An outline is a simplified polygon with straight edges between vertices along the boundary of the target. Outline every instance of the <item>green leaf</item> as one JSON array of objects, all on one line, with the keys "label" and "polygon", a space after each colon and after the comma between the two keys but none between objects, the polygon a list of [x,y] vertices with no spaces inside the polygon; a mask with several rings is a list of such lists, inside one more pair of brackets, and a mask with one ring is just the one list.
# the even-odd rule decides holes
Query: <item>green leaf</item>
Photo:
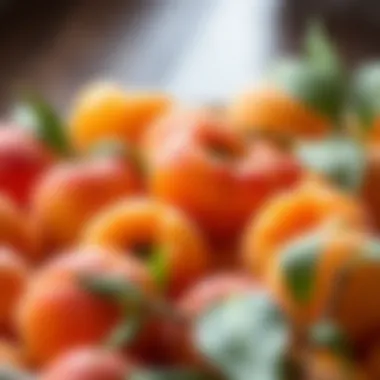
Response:
[{"label": "green leaf", "polygon": [[65,127],[58,115],[51,105],[46,102],[43,98],[38,95],[29,95],[22,100],[15,108],[13,114],[13,119],[22,126],[29,129],[33,132],[45,143],[60,155],[67,156],[73,153],[70,146]]},{"label": "green leaf", "polygon": [[97,295],[108,299],[117,303],[121,308],[123,317],[121,321],[110,333],[105,342],[105,347],[112,349],[118,349],[128,347],[136,338],[141,331],[145,324],[146,317],[144,296],[136,286],[123,278],[111,277],[106,276],[102,277],[85,277],[81,279],[81,284],[85,290]]},{"label": "green leaf", "polygon": [[368,129],[372,127],[375,119],[380,113],[380,63],[373,63],[362,67],[356,72],[352,86],[350,100],[350,105],[358,117],[363,127]]},{"label": "green leaf", "polygon": [[272,81],[289,95],[319,114],[326,117],[336,124],[340,123],[346,98],[346,82],[344,76],[340,70],[334,70],[327,67],[321,67],[313,65],[306,61],[286,60],[279,64],[273,74]]},{"label": "green leaf", "polygon": [[280,265],[285,284],[291,295],[293,296],[294,300],[301,304],[307,304],[310,300],[314,292],[316,284],[316,272],[318,265],[318,261],[324,250],[324,240],[321,234],[311,234],[309,235],[303,236],[287,245],[281,253],[280,251]]},{"label": "green leaf", "polygon": [[167,257],[165,249],[169,249],[161,246],[157,246],[151,253],[149,258],[146,263],[151,274],[156,283],[161,290],[165,290],[168,283],[169,275]]},{"label": "green leaf", "polygon": [[139,288],[135,285],[129,281],[125,279],[120,277],[110,276],[85,276],[80,279],[81,284],[84,289],[94,294],[111,299],[120,303],[126,305],[141,303],[144,297]]},{"label": "green leaf", "polygon": [[143,328],[145,323],[145,319],[141,312],[134,314],[129,314],[129,317],[114,328],[110,335],[106,338],[105,346],[110,349],[115,349],[117,350],[121,348],[127,347],[134,342]]},{"label": "green leaf", "polygon": [[305,44],[306,55],[307,59],[310,63],[319,67],[323,67],[327,69],[334,69],[339,68],[340,64],[339,54],[336,49],[333,45],[322,23],[316,20],[312,20],[310,23],[306,33]]},{"label": "green leaf", "polygon": [[323,174],[342,189],[351,192],[355,192],[360,190],[363,181],[366,168],[366,153],[364,147],[355,141],[344,138],[335,137],[319,142],[305,142],[300,144],[297,150],[297,154],[303,164],[308,168],[315,172]]},{"label": "green leaf", "polygon": [[287,378],[285,367],[290,337],[289,328],[281,313],[266,293],[262,292],[236,297],[220,304],[204,314],[197,321],[195,327],[195,335],[194,340],[198,349],[212,365],[230,380],[282,380]]}]

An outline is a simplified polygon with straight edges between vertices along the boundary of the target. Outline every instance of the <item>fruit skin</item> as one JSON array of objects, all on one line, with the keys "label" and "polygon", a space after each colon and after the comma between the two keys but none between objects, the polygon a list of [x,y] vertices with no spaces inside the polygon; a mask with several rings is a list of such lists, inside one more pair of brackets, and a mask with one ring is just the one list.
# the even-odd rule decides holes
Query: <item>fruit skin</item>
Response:
[{"label": "fruit skin", "polygon": [[17,129],[17,126],[8,125],[0,127],[0,192],[5,194],[22,207],[28,207],[30,200],[32,190],[41,176],[47,169],[51,167],[55,160],[52,153],[38,140],[24,130]]},{"label": "fruit skin", "polygon": [[171,297],[176,297],[192,284],[207,273],[209,264],[209,253],[202,236],[195,226],[181,213],[169,205],[147,198],[135,198],[115,203],[97,215],[89,223],[84,231],[83,238],[84,244],[94,244],[106,247],[110,247],[126,255],[133,255],[149,266],[151,264],[150,259],[156,259],[148,254],[148,258],[140,255],[139,247],[144,246],[152,250],[151,255],[158,255],[163,268],[159,269],[163,271],[163,287],[166,294]]},{"label": "fruit skin", "polygon": [[142,135],[151,123],[171,106],[171,99],[165,94],[157,92],[126,92],[117,86],[110,83],[97,83],[91,85],[82,92],[79,96],[72,112],[70,127],[71,138],[74,145],[79,151],[86,151],[99,141],[113,139],[122,141],[128,145],[138,143]]},{"label": "fruit skin", "polygon": [[[116,254],[111,254],[103,249],[88,247],[72,251],[55,258],[37,271],[20,302],[17,317],[18,332],[25,346],[26,352],[32,363],[37,366],[45,365],[58,356],[68,351],[84,345],[93,345],[102,344],[116,325],[120,320],[120,311],[117,305],[99,296],[91,294],[82,287],[80,283],[81,276],[104,275],[124,278],[139,287],[143,293],[149,296],[154,296],[155,288],[150,276],[142,266],[130,258],[126,258]],[[139,350],[142,343],[138,341],[135,348]]]},{"label": "fruit skin", "polygon": [[262,209],[258,216],[249,223],[243,237],[243,259],[248,269],[256,275],[265,277],[266,272],[282,247],[294,238],[320,227],[338,224],[342,224],[360,229],[367,228],[367,218],[361,205],[354,199],[338,191],[322,180],[313,178],[308,178],[296,188],[271,199]]},{"label": "fruit skin", "polygon": [[52,251],[70,246],[76,243],[84,226],[91,217],[108,205],[120,199],[141,192],[140,174],[130,161],[117,157],[101,157],[94,160],[62,163],[51,170],[41,181],[35,191],[33,202],[33,216],[41,235],[44,251],[48,254]]},{"label": "fruit skin", "polygon": [[1,339],[0,342],[0,367],[5,366],[10,366],[14,368],[22,368],[24,364],[22,354],[18,346],[10,341],[4,340],[6,339]]},{"label": "fruit skin", "polygon": [[361,358],[360,363],[368,375],[368,379],[375,379],[380,378],[380,345],[377,341],[376,343],[372,345],[372,346],[364,356],[364,358]]},{"label": "fruit skin", "polygon": [[281,89],[271,85],[267,85],[257,89],[250,89],[238,95],[231,103],[228,110],[228,116],[232,123],[236,128],[244,133],[260,133],[278,135],[285,135],[289,137],[318,138],[327,134],[333,128],[328,119],[314,111],[310,107],[289,95]]},{"label": "fruit skin", "polygon": [[[177,114],[172,117],[179,122],[175,131],[162,121],[157,127],[161,130],[146,146],[151,147],[154,140],[159,144],[148,152],[148,185],[152,195],[181,209],[195,220],[198,224],[213,240],[220,241],[237,236],[249,217],[256,214],[260,207],[272,196],[278,192],[294,185],[300,177],[301,170],[297,161],[288,153],[280,150],[274,145],[265,141],[246,142],[235,132],[221,122],[219,118],[203,112],[194,115],[183,113],[181,119]],[[168,116],[167,123],[173,127],[173,120]]]},{"label": "fruit skin", "polygon": [[169,326],[168,333],[170,344],[169,346],[173,361],[182,365],[187,366],[203,367],[207,365],[204,358],[197,352],[192,341],[193,325],[197,318],[214,305],[235,295],[239,295],[254,291],[260,286],[248,276],[239,272],[224,272],[209,276],[200,281],[183,294],[176,304],[177,312],[186,318],[187,322],[187,326]]},{"label": "fruit skin", "polygon": [[376,378],[368,377],[367,375],[363,370],[353,363],[347,361],[328,351],[317,351],[309,354],[305,363],[306,380],[344,380],[348,379],[357,380],[373,380]]},{"label": "fruit skin", "polygon": [[0,247],[0,288],[2,291],[0,299],[0,327],[8,331],[13,330],[13,315],[17,304],[27,285],[29,275],[29,271],[27,266],[23,259],[12,250],[6,247]]},{"label": "fruit skin", "polygon": [[92,347],[87,348],[82,348],[68,353],[60,357],[43,370],[40,376],[40,380],[105,380],[126,380],[131,372],[131,365],[125,361],[125,359],[117,353]]},{"label": "fruit skin", "polygon": [[380,189],[380,155],[376,147],[370,147],[367,152],[367,165],[360,193],[360,197],[366,207],[368,214],[370,215],[371,221],[378,232],[380,229],[380,200],[378,196],[378,193]]},{"label": "fruit skin", "polygon": [[380,303],[376,293],[380,285],[380,241],[373,239],[362,244],[359,254],[359,258],[348,274],[336,310],[336,318],[339,322],[344,327],[351,339],[359,345],[365,345],[367,341],[372,341],[374,336],[377,336],[380,329]]},{"label": "fruit skin", "polygon": [[24,257],[28,261],[33,262],[38,259],[40,253],[39,248],[38,236],[29,219],[11,200],[0,193],[0,246],[5,246],[14,249],[19,255]]}]

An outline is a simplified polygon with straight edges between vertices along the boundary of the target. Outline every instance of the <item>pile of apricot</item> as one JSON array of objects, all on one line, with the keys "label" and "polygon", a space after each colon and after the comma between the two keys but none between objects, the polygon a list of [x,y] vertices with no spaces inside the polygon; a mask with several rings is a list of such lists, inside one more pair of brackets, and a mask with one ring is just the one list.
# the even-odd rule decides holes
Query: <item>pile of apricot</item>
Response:
[{"label": "pile of apricot", "polygon": [[[352,82],[354,99],[348,108],[344,101],[349,90],[340,91],[340,72],[297,61],[264,85],[239,94],[221,110],[205,107],[189,107],[165,93],[127,91],[113,84],[93,84],[79,94],[68,117],[55,124],[41,117],[41,107],[28,106],[36,123],[3,120],[0,130],[0,379],[5,373],[45,380],[133,380],[135,375],[167,369],[189,368],[212,378],[224,378],[198,350],[193,336],[196,319],[216,304],[234,296],[265,289],[286,317],[301,348],[299,357],[306,369],[301,380],[334,379],[380,379],[380,232],[380,157],[377,138],[380,133],[380,100],[370,98],[380,94],[380,75],[373,67],[361,69]],[[327,319],[339,326],[350,346],[350,358],[343,358],[330,347],[320,347],[304,341],[305,332]],[[340,173],[358,178],[355,188],[342,187],[329,172],[342,141],[349,141],[361,151],[362,162],[351,169],[349,157],[341,162]],[[330,149],[320,158],[326,165],[309,165],[299,154],[299,146],[337,141],[336,150]],[[349,359],[350,377],[346,372]]]}]

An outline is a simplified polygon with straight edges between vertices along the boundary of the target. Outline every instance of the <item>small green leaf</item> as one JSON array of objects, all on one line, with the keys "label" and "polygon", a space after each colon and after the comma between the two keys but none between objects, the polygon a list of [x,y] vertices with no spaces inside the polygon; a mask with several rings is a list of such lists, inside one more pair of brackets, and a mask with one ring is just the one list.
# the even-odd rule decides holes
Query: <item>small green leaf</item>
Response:
[{"label": "small green leaf", "polygon": [[360,190],[363,180],[366,168],[366,153],[364,147],[355,141],[344,138],[335,137],[319,142],[305,142],[300,144],[297,150],[297,154],[303,164],[308,168],[315,172],[323,174],[342,189],[347,191],[354,192]]},{"label": "small green leaf", "polygon": [[[121,336],[127,336],[140,328],[139,322],[143,323],[146,317],[150,315],[163,317],[182,324],[185,320],[183,315],[179,313],[169,304],[162,299],[158,298],[151,298],[145,294],[134,284],[123,278],[111,276],[86,276],[79,279],[80,283],[83,289],[93,294],[107,299],[118,304],[124,313],[124,320],[121,325],[117,327],[115,334],[116,340]],[[131,326],[124,326],[124,321]]]},{"label": "small green leaf", "polygon": [[108,298],[112,300],[117,301],[122,304],[132,304],[141,303],[144,297],[139,288],[130,282],[125,279],[120,277],[110,276],[85,276],[80,279],[81,284],[85,290],[97,295]]},{"label": "small green leaf", "polygon": [[236,297],[220,304],[201,316],[196,323],[194,340],[198,349],[212,365],[230,380],[282,380],[287,378],[285,367],[290,340],[289,328],[281,313],[266,293],[257,292],[257,293]]},{"label": "small green leaf", "polygon": [[342,71],[329,68],[312,65],[309,62],[296,60],[287,60],[279,64],[273,74],[272,81],[289,95],[322,116],[324,116],[336,124],[340,123],[346,98],[346,82]]},{"label": "small green leaf", "polygon": [[166,288],[169,279],[169,275],[167,257],[165,250],[166,248],[162,246],[157,246],[155,250],[151,254],[146,264],[147,264],[149,270],[153,278],[160,289],[163,290]]},{"label": "small green leaf", "polygon": [[33,94],[26,97],[15,107],[13,117],[16,122],[22,126],[29,129],[34,133],[45,143],[60,155],[66,156],[72,154],[72,150],[70,146],[69,140],[66,134],[66,130],[60,118],[52,106],[45,101],[41,96]]},{"label": "small green leaf", "polygon": [[295,300],[301,304],[307,304],[310,300],[314,292],[316,284],[316,272],[319,259],[324,250],[324,240],[320,234],[313,234],[304,236],[289,244],[280,254],[280,264],[284,280],[288,289]]},{"label": "small green leaf", "polygon": [[131,315],[123,321],[112,331],[110,335],[105,342],[105,346],[111,349],[115,349],[117,350],[121,348],[128,347],[137,337],[141,331],[144,326],[145,319],[142,313],[137,313]]},{"label": "small green leaf", "polygon": [[380,63],[374,63],[361,67],[356,73],[352,85],[350,100],[350,106],[357,115],[362,126],[367,129],[372,127],[376,117],[380,115]]},{"label": "small green leaf", "polygon": [[306,52],[307,60],[314,65],[325,68],[330,69],[337,68],[340,66],[340,62],[339,55],[336,49],[332,43],[322,23],[316,20],[312,20],[309,25],[306,35],[305,42],[305,48]]}]

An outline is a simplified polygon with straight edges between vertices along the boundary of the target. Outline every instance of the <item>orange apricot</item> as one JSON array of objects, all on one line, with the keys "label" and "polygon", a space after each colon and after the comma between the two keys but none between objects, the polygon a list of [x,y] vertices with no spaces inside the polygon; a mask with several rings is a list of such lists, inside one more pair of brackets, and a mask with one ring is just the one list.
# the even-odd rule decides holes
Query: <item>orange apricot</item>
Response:
[{"label": "orange apricot", "polygon": [[133,367],[121,356],[115,352],[94,348],[82,348],[70,352],[60,357],[43,370],[39,378],[42,380],[83,380],[124,380],[128,379]]},{"label": "orange apricot", "polygon": [[333,127],[327,118],[315,111],[309,106],[301,102],[297,99],[271,84],[270,86],[264,86],[255,90],[248,90],[238,95],[231,103],[228,111],[232,124],[244,133],[262,133],[284,135],[291,137],[320,137],[327,134]]},{"label": "orange apricot", "polygon": [[[17,320],[18,332],[23,342],[27,355],[35,366],[45,365],[60,355],[68,351],[84,345],[103,345],[111,333],[121,322],[130,317],[129,310],[123,310],[123,316],[119,305],[109,299],[93,293],[83,286],[82,281],[86,276],[105,276],[117,279],[122,279],[133,284],[147,297],[154,296],[155,288],[150,276],[144,268],[130,257],[126,258],[116,254],[111,254],[103,249],[89,247],[64,254],[49,262],[37,271],[22,298],[17,313]],[[140,350],[142,342],[137,341],[134,346],[136,350]]]},{"label": "orange apricot", "polygon": [[27,266],[20,256],[11,250],[5,247],[0,247],[0,287],[1,291],[0,302],[0,326],[7,330],[12,329],[13,323],[13,316],[17,304],[27,285],[28,277],[28,270]]},{"label": "orange apricot", "polygon": [[37,186],[33,201],[33,216],[41,235],[42,243],[45,253],[49,253],[53,250],[72,245],[76,242],[84,226],[90,218],[106,206],[122,198],[138,193],[141,189],[140,176],[133,164],[126,160],[116,157],[102,157],[91,161],[71,162],[58,165],[48,173]]},{"label": "orange apricot", "polygon": [[85,151],[91,148],[95,144],[103,140],[115,139],[123,142],[127,144],[133,144],[139,141],[142,135],[150,124],[170,107],[171,101],[167,95],[159,92],[126,92],[115,85],[108,83],[100,83],[91,85],[80,94],[72,112],[70,133],[73,144],[79,151]]},{"label": "orange apricot", "polygon": [[51,166],[54,161],[52,153],[39,141],[25,131],[16,128],[17,126],[0,127],[0,192],[4,193],[20,206],[28,206],[30,201],[31,193],[35,185],[43,173]]},{"label": "orange apricot", "polygon": [[344,223],[344,224],[362,228],[367,224],[366,216],[360,204],[353,198],[342,193],[320,180],[308,179],[291,191],[279,195],[268,202],[263,208],[257,217],[250,222],[243,238],[243,258],[249,270],[259,276],[263,276],[282,247],[294,238],[312,231],[324,225]]},{"label": "orange apricot", "polygon": [[[301,171],[297,161],[290,154],[279,149],[275,145],[265,141],[257,141],[250,143],[242,139],[236,132],[229,128],[217,117],[202,112],[188,117],[183,112],[181,117],[175,116],[178,121],[177,128],[174,132],[170,127],[156,126],[164,132],[155,137],[159,144],[148,155],[148,184],[152,195],[181,209],[193,218],[204,231],[214,240],[220,241],[237,236],[249,217],[255,214],[269,198],[278,192],[290,187],[299,179]],[[169,124],[174,122],[168,117]]]},{"label": "orange apricot", "polygon": [[181,213],[172,207],[154,200],[142,198],[136,198],[116,203],[94,217],[84,231],[83,240],[84,244],[94,244],[113,248],[128,255],[132,255],[136,257],[152,270],[159,282],[163,282],[164,287],[169,295],[175,297],[206,273],[208,266],[208,251],[202,237],[194,225]]},{"label": "orange apricot", "polygon": [[0,194],[0,245],[12,248],[28,260],[33,261],[37,259],[39,254],[38,245],[38,239],[37,234],[32,225],[27,215],[25,214],[9,199]]}]

